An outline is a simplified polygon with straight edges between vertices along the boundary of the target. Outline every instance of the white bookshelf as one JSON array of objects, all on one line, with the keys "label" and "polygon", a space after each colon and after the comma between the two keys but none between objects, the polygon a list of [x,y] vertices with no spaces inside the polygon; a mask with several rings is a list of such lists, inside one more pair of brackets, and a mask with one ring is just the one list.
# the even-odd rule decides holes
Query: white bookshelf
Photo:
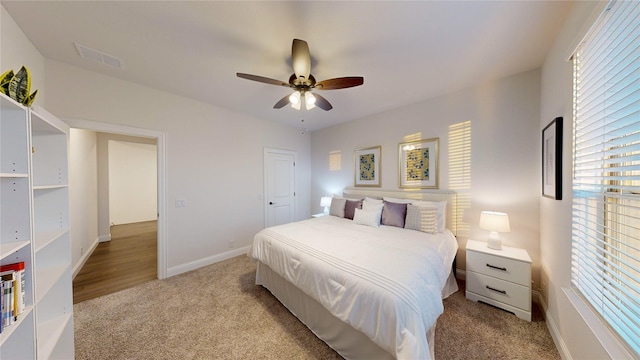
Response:
[{"label": "white bookshelf", "polygon": [[60,354],[65,354],[65,358],[73,358],[74,350],[73,326],[72,271],[71,264],[68,174],[68,143],[69,129],[66,124],[41,108],[35,107],[30,113],[31,129],[31,147],[33,215],[35,282],[36,329],[37,358],[42,359],[60,358]]},{"label": "white bookshelf", "polygon": [[0,94],[0,266],[20,262],[25,262],[25,276],[26,308],[13,325],[4,326],[0,335],[0,352],[2,359],[33,359],[36,355],[33,267],[32,219],[31,214],[32,206],[30,175],[30,155],[29,110],[4,95]]},{"label": "white bookshelf", "polygon": [[26,273],[26,309],[14,324],[3,328],[0,338],[0,352],[2,360],[17,359],[70,359],[74,358],[72,278],[70,238],[68,168],[68,126],[40,107],[29,109],[0,94],[1,113],[0,122],[0,264],[7,264],[24,261]]}]

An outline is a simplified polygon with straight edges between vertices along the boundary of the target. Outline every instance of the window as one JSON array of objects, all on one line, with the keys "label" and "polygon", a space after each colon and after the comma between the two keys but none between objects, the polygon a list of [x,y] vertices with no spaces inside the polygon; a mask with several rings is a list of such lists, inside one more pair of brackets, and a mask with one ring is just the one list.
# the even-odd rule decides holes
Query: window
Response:
[{"label": "window", "polygon": [[574,54],[573,200],[572,207],[572,285],[621,339],[627,344],[635,354],[640,356],[640,19],[640,1],[617,1],[610,4]]}]

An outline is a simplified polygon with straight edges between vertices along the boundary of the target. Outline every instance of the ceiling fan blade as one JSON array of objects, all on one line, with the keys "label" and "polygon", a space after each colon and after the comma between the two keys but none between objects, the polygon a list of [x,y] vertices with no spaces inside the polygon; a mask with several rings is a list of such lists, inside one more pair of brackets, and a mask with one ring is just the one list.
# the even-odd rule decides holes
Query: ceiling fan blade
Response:
[{"label": "ceiling fan blade", "polygon": [[241,78],[269,84],[283,86],[289,87],[289,84],[285,82],[265,77],[254,75],[242,73],[237,73],[237,76]]},{"label": "ceiling fan blade", "polygon": [[292,46],[292,61],[294,72],[297,78],[302,77],[306,79],[309,78],[311,62],[309,48],[307,42],[303,40],[295,39],[294,38]]},{"label": "ceiling fan blade", "polygon": [[275,104],[273,108],[275,109],[279,109],[285,106],[290,103],[289,98],[290,95],[287,95],[284,97]]},{"label": "ceiling fan blade", "polygon": [[315,105],[320,108],[326,111],[328,111],[332,109],[333,108],[331,104],[323,97],[316,93],[314,93],[314,97],[316,98]]},{"label": "ceiling fan blade", "polygon": [[336,78],[324,80],[316,83],[315,88],[321,90],[327,90],[340,89],[358,86],[362,85],[364,82],[364,77],[342,77],[340,78]]}]

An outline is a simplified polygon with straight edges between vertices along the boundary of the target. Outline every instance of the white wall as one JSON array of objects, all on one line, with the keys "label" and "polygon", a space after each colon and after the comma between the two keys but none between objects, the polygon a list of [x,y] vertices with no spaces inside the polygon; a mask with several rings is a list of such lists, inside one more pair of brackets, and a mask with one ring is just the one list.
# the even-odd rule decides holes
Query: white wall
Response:
[{"label": "white wall", "polygon": [[109,202],[110,222],[116,225],[154,220],[157,218],[157,145],[114,140],[108,140],[109,162]]},{"label": "white wall", "polygon": [[[263,181],[263,149],[267,147],[297,151],[296,182],[296,219],[310,218],[310,138],[295,128],[276,124],[128,82],[103,76],[52,60],[45,60],[15,23],[4,7],[0,7],[1,22],[0,63],[3,69],[24,64],[30,68],[33,76],[33,88],[40,88],[36,102],[61,119],[87,120],[163,132],[166,137],[167,190],[165,195],[169,204],[165,218],[167,225],[167,274],[173,274],[212,262],[231,252],[229,241],[234,240],[237,248],[249,246],[254,234],[264,226]],[[183,208],[172,207],[176,198],[186,198],[188,206]],[[71,232],[95,232],[90,229],[78,229]],[[70,186],[70,194],[76,190]],[[44,104],[45,92],[48,100]]]},{"label": "white wall", "polygon": [[38,93],[35,100],[34,105],[39,105],[45,107],[45,93],[44,88],[45,80],[44,59],[37,49],[33,45],[15,22],[11,16],[6,10],[3,5],[0,5],[0,43],[1,47],[0,56],[0,74],[10,69],[16,72],[24,65],[29,69],[31,76],[31,93],[37,89]]},{"label": "white wall", "polygon": [[542,292],[543,302],[547,316],[547,324],[563,355],[568,358],[579,359],[623,359],[628,357],[616,341],[610,338],[607,330],[597,321],[589,321],[593,328],[588,326],[589,311],[579,312],[580,302],[572,295],[570,279],[571,253],[572,153],[572,62],[567,60],[606,2],[594,2],[577,2],[574,6],[545,61],[542,71],[541,117],[539,123],[540,132],[555,117],[560,116],[564,117],[563,152],[563,199],[559,201],[540,197],[540,224],[541,278],[545,285]]},{"label": "white wall", "polygon": [[[310,175],[310,135],[303,135],[295,128],[280,125],[236,113],[185,98],[93,73],[52,60],[45,60],[46,84],[49,89],[66,88],[64,92],[52,91],[48,93],[48,110],[62,119],[80,119],[160,131],[166,133],[167,151],[167,193],[168,207],[167,220],[168,242],[166,251],[169,274],[173,274],[210,261],[230,251],[229,240],[235,240],[236,248],[249,246],[255,233],[264,226],[263,200],[263,147],[270,147],[297,151],[298,161],[296,169],[297,205],[296,220],[310,217],[309,191]],[[176,198],[186,198],[187,207],[175,208],[174,204]]]},{"label": "white wall", "polygon": [[[489,234],[477,227],[481,210],[493,210],[507,212],[510,218],[512,232],[501,234],[504,244],[522,247],[528,250],[534,262],[534,287],[539,283],[538,268],[540,263],[538,226],[540,186],[540,143],[539,120],[540,70],[535,70],[451,94],[322,130],[312,133],[312,208],[318,213],[320,196],[342,193],[342,188],[354,185],[354,149],[382,145],[381,180],[383,189],[398,189],[398,145],[409,135],[419,133],[420,138],[440,138],[440,188],[450,188],[450,179],[448,162],[449,146],[449,126],[471,120],[471,187],[468,191],[471,203],[462,218],[469,231],[459,233],[458,269],[465,269],[464,247],[469,237],[484,241]],[[341,151],[341,170],[329,171],[329,156],[332,151]]]},{"label": "white wall", "polygon": [[77,129],[70,129],[69,168],[70,205],[71,241],[71,252],[74,276],[78,272],[92,250],[97,244],[98,240],[97,236],[98,228],[97,203],[97,147],[96,132]]}]

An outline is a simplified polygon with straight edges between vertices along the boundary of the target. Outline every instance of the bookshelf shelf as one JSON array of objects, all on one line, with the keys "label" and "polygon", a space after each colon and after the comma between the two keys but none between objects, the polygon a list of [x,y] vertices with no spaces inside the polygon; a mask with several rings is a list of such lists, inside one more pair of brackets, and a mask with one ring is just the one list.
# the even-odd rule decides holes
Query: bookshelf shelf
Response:
[{"label": "bookshelf shelf", "polygon": [[[9,257],[17,252],[22,249],[30,246],[30,241],[12,241],[14,242],[0,243],[0,260],[4,260],[4,259]],[[10,263],[14,261],[8,260],[5,262]],[[3,263],[6,261],[1,261]]]},{"label": "bookshelf shelf", "polygon": [[59,358],[52,355],[56,347],[65,334],[65,330],[72,321],[72,314],[66,314],[64,315],[47,321],[39,325],[38,348],[38,358],[46,359]]},{"label": "bookshelf shelf", "polygon": [[60,237],[67,233],[70,230],[67,228],[62,228],[60,229],[56,229],[48,231],[36,232],[35,235],[35,252],[37,253],[39,252],[48,245],[56,241]]},{"label": "bookshelf shelf", "polygon": [[[23,323],[28,324],[28,320],[32,319],[33,311],[33,306],[27,306],[22,316],[18,318],[18,320],[12,325],[3,330],[0,334],[0,345],[1,347],[5,340],[11,338],[13,332],[18,331]],[[30,325],[23,325],[28,326]]]}]

